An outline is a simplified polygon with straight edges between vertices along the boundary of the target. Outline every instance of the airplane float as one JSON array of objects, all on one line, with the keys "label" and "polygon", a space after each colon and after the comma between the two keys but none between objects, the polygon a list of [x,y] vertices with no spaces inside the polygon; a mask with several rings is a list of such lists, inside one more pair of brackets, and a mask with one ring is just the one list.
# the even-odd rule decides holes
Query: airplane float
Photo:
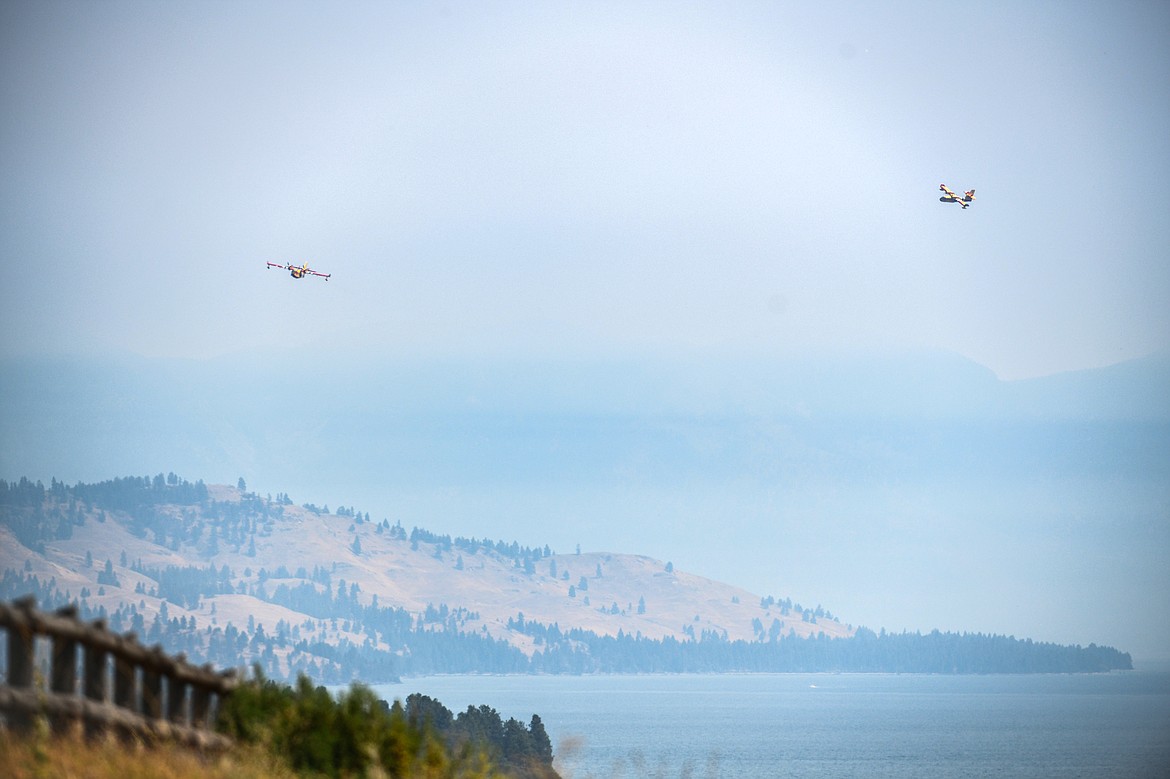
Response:
[{"label": "airplane float", "polygon": [[303,278],[307,275],[311,275],[321,277],[328,281],[331,275],[318,272],[308,267],[307,262],[299,266],[291,264],[282,264],[267,262],[267,268],[277,268],[290,271],[291,277],[297,279]]},{"label": "airplane float", "polygon": [[945,194],[940,198],[940,202],[959,203],[963,209],[968,208],[970,203],[975,199],[975,189],[967,191],[961,196],[950,189],[944,184],[940,184],[939,189]]}]

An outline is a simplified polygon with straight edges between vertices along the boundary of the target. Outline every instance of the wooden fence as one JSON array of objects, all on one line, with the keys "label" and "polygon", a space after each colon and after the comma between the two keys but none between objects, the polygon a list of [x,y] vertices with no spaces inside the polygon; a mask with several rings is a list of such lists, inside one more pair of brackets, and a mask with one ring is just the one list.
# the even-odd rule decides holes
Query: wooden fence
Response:
[{"label": "wooden fence", "polygon": [[[28,597],[0,605],[0,627],[7,630],[7,682],[0,687],[0,710],[12,730],[29,730],[37,716],[46,716],[53,729],[61,732],[80,727],[90,736],[109,732],[149,740],[172,740],[202,749],[222,749],[231,746],[231,740],[213,731],[216,708],[237,684],[234,670],[216,674],[209,664],[198,668],[186,662],[183,655],[167,656],[158,645],[149,649],[138,643],[133,633],[121,635],[110,632],[102,619],[86,624],[78,619],[76,607],[69,606],[50,614],[36,610],[34,598]],[[35,672],[38,639],[48,644],[48,679]]]}]

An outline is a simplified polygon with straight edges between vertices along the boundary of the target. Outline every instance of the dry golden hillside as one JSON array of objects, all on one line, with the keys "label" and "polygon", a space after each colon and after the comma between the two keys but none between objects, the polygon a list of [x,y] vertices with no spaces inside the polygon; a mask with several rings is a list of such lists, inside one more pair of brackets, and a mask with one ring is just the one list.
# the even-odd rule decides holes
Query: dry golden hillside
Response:
[{"label": "dry golden hillside", "polygon": [[[533,636],[510,625],[515,619],[612,636],[622,635],[685,640],[711,635],[733,640],[757,641],[763,634],[841,637],[852,632],[829,615],[675,569],[669,563],[643,556],[588,551],[565,554],[513,544],[476,542],[410,530],[342,507],[332,514],[311,506],[296,506],[282,496],[270,501],[232,487],[200,485],[202,500],[141,505],[124,510],[106,507],[89,493],[48,490],[41,506],[7,507],[0,529],[0,570],[27,581],[49,582],[92,611],[136,613],[141,631],[159,615],[197,627],[292,633],[292,639],[336,645],[341,642],[393,651],[385,636],[347,619],[333,619],[278,593],[293,591],[335,596],[342,591],[360,606],[401,609],[424,629],[453,630],[506,642],[531,655],[537,648]],[[166,570],[210,570],[223,580],[194,597],[178,598],[161,583]]]}]

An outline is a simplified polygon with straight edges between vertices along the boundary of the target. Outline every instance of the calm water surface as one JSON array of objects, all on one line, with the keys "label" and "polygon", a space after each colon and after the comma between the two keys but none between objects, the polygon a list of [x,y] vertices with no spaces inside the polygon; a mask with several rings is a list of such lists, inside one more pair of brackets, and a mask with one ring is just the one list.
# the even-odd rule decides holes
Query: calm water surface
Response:
[{"label": "calm water surface", "polygon": [[482,703],[526,723],[539,713],[553,743],[558,771],[567,779],[607,779],[625,777],[1155,777],[1170,777],[1170,673],[1130,673],[1076,676],[774,675],[438,676],[407,679],[404,684],[374,687],[388,701],[417,691],[435,698],[456,713]]}]

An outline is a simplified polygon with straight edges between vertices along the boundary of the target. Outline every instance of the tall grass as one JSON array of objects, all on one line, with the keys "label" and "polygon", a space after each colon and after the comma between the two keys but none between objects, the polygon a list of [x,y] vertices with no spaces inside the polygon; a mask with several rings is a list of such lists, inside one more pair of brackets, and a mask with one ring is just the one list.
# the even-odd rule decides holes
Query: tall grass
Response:
[{"label": "tall grass", "polygon": [[111,737],[90,741],[78,735],[52,735],[42,720],[31,734],[17,736],[0,730],[0,773],[11,779],[297,779],[297,774],[275,755],[257,746],[241,745],[224,754],[203,755],[188,749],[172,745],[147,746],[139,742],[128,743]]}]

